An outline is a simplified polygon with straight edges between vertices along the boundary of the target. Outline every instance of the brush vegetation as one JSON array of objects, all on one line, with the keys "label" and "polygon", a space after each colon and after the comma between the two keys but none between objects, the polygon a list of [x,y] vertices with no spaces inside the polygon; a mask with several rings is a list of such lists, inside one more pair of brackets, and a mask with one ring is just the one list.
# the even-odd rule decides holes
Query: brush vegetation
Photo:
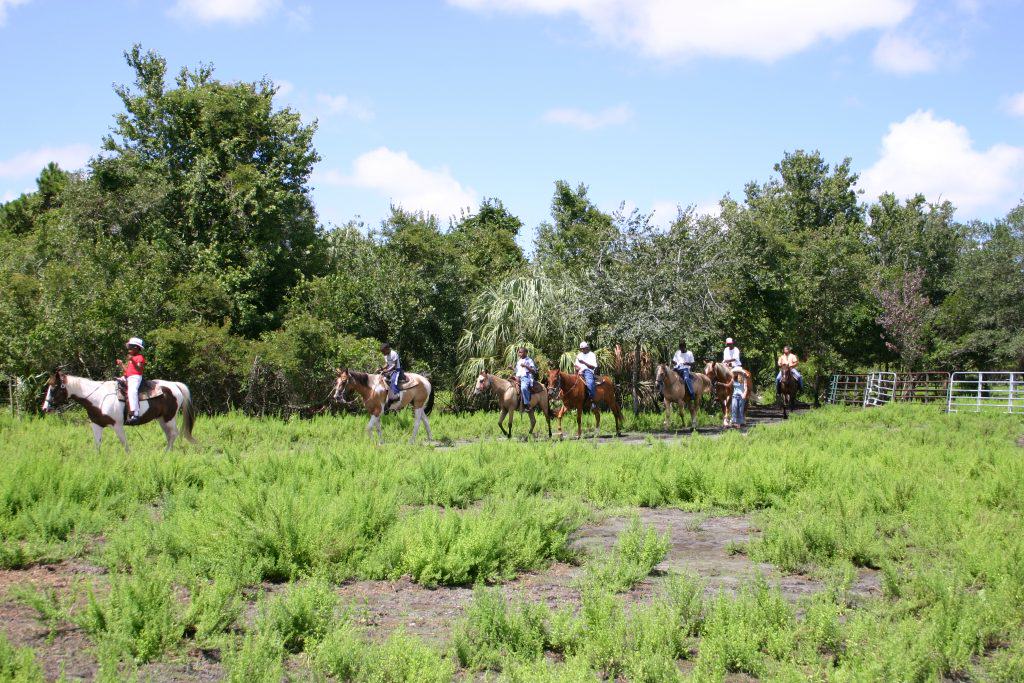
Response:
[{"label": "brush vegetation", "polygon": [[[109,676],[179,657],[196,647],[218,650],[228,680],[280,680],[284,674],[360,681],[449,680],[461,671],[512,681],[571,681],[621,678],[639,681],[718,681],[735,672],[769,680],[1022,680],[1024,663],[1024,451],[1015,444],[1024,428],[1017,416],[943,414],[932,407],[892,406],[868,411],[827,408],[752,432],[648,445],[483,440],[450,450],[365,442],[362,417],[260,422],[234,413],[203,422],[201,447],[163,453],[159,430],[133,430],[134,452],[128,457],[111,444],[97,455],[79,418],[0,420],[0,562],[9,570],[74,558],[108,569],[61,593],[22,585],[3,598],[31,606],[50,633],[66,622],[80,626],[96,646],[96,656]],[[761,532],[737,550],[786,572],[811,573],[827,588],[795,605],[764,581],[748,583],[735,594],[710,594],[696,577],[670,575],[655,582],[655,598],[639,603],[623,595],[645,579],[665,555],[669,541],[634,519],[608,554],[580,555],[570,543],[573,532],[601,511],[641,506],[752,514]],[[476,586],[473,599],[446,639],[427,643],[404,631],[372,636],[334,589],[345,580],[402,578],[430,587]],[[555,560],[583,564],[578,605],[552,605],[509,598],[500,584],[522,572],[543,570]],[[0,640],[0,672],[5,680],[39,680],[42,671],[32,650],[12,646],[6,636]],[[493,416],[473,415],[437,419],[437,432],[454,442],[489,433]],[[850,591],[859,572],[880,576],[881,594],[870,598]]]}]

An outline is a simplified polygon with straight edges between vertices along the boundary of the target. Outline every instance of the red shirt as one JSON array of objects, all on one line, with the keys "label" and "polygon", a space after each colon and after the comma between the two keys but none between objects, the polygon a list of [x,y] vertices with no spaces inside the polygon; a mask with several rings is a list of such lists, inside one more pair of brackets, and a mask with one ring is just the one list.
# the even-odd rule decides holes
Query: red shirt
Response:
[{"label": "red shirt", "polygon": [[142,377],[144,367],[146,362],[144,358],[141,354],[130,356],[130,362],[123,364],[125,377],[137,375]]}]

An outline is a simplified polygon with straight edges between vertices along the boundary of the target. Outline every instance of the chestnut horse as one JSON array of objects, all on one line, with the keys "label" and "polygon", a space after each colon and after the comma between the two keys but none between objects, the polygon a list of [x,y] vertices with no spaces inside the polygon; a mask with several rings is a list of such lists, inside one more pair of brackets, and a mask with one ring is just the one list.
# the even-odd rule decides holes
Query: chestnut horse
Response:
[{"label": "chestnut horse", "polygon": [[[47,384],[47,390],[42,407],[44,413],[53,411],[69,399],[84,407],[91,422],[97,452],[100,448],[104,427],[112,428],[124,447],[126,453],[130,451],[124,430],[125,422],[125,402],[119,398],[116,380],[98,381],[66,374],[57,369],[52,372]],[[182,414],[182,428],[180,433],[191,443],[197,443],[192,434],[195,417],[189,388],[183,383],[160,380],[152,380],[144,385],[140,394],[139,413],[139,425],[157,419],[164,432],[167,443],[166,450],[170,451],[179,433],[177,422],[178,413]]]},{"label": "chestnut horse", "polygon": [[662,393],[665,410],[664,428],[668,430],[671,419],[671,404],[676,403],[685,425],[684,407],[689,410],[691,417],[691,430],[697,430],[697,412],[704,394],[711,386],[711,381],[706,375],[692,372],[690,376],[695,395],[691,396],[687,390],[683,381],[675,370],[665,363],[657,366],[656,377],[656,384]]},{"label": "chestnut horse", "polygon": [[548,371],[548,389],[552,394],[552,398],[561,398],[562,406],[554,416],[558,419],[560,438],[564,436],[562,425],[562,419],[565,413],[573,409],[577,411],[577,439],[582,435],[582,413],[585,408],[590,408],[595,415],[595,437],[599,434],[601,409],[610,410],[614,415],[616,424],[615,431],[617,436],[621,436],[622,415],[618,404],[613,381],[608,375],[598,378],[600,382],[596,387],[594,400],[589,402],[586,396],[586,386],[581,376],[564,372],[553,368]]},{"label": "chestnut horse", "polygon": [[799,389],[799,385],[796,379],[792,374],[790,366],[780,366],[781,378],[778,384],[779,389],[778,396],[782,403],[784,419],[788,419],[788,411],[796,408],[796,399]]},{"label": "chestnut horse", "polygon": [[[516,383],[486,372],[480,372],[473,393],[478,394],[488,391],[494,394],[498,397],[500,412],[498,425],[504,435],[511,439],[514,412],[521,404],[520,392]],[[550,411],[546,387],[535,381],[534,385],[535,389],[531,393],[530,403],[527,408],[531,425],[529,435],[533,434],[536,424],[534,409],[539,408],[542,414],[546,419],[549,438],[551,437]],[[508,416],[508,427],[507,432],[503,425],[506,415]]]},{"label": "chestnut horse", "polygon": [[[388,381],[382,375],[373,374],[338,368],[333,399],[341,401],[350,386],[361,398],[370,417],[366,433],[370,435],[376,430],[377,440],[382,442],[381,416],[386,405],[389,391]],[[415,444],[421,422],[425,427],[428,440],[433,440],[428,415],[432,411],[434,400],[434,389],[427,378],[418,374],[406,372],[406,381],[400,388],[400,398],[387,410],[396,412],[411,404],[415,417],[411,442]]]},{"label": "chestnut horse", "polygon": [[704,374],[711,380],[712,400],[720,402],[723,407],[723,427],[728,427],[731,417],[731,406],[732,376],[730,370],[721,362],[708,361],[705,367]]}]

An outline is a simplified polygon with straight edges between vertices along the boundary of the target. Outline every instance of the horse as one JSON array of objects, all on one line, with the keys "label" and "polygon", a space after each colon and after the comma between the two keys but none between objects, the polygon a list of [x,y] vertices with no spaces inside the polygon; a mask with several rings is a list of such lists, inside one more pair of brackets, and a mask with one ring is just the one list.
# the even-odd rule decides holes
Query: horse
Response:
[{"label": "horse", "polygon": [[[509,381],[485,371],[480,373],[475,386],[474,393],[478,394],[488,391],[494,394],[498,397],[500,412],[498,425],[504,435],[511,439],[514,412],[521,403],[520,392],[516,382]],[[531,392],[530,404],[527,408],[531,426],[529,433],[532,437],[536,424],[536,419],[533,412],[535,407],[539,407],[546,420],[549,438],[552,436],[550,419],[551,417],[547,389],[537,382],[538,390]],[[506,415],[508,415],[508,427],[507,432],[503,424]]]},{"label": "horse", "polygon": [[723,409],[723,427],[728,427],[731,419],[731,407],[732,375],[730,371],[723,363],[708,360],[703,373],[710,379],[713,401],[721,402]]},{"label": "horse", "polygon": [[668,429],[671,421],[671,404],[676,403],[685,423],[684,407],[689,410],[691,417],[691,431],[697,429],[697,412],[704,394],[711,386],[711,379],[703,373],[691,373],[690,378],[694,391],[694,395],[690,395],[678,373],[666,364],[659,364],[656,371],[656,384],[662,393],[665,410],[664,429]]},{"label": "horse", "polygon": [[[54,369],[47,383],[47,389],[42,408],[44,413],[52,412],[69,399],[84,407],[92,424],[95,446],[99,452],[104,428],[111,427],[119,439],[126,453],[130,452],[124,429],[125,424],[126,402],[118,396],[117,380],[99,381],[65,374],[58,369]],[[179,412],[182,417],[182,428],[180,434],[193,444],[198,443],[192,434],[195,418],[190,390],[184,383],[161,380],[150,380],[144,384],[140,392],[139,413],[139,424],[158,420],[167,440],[166,450],[170,451],[179,434],[177,419]]]},{"label": "horse", "polygon": [[[554,368],[549,370],[547,384],[552,395],[549,399],[560,397],[563,405],[554,416],[558,419],[560,438],[564,437],[562,419],[565,413],[574,408],[577,412],[577,439],[582,437],[582,413],[588,402],[586,395],[586,386],[581,376],[564,372]],[[612,379],[606,375],[598,378],[600,382],[595,389],[595,396],[589,405],[595,416],[595,437],[599,434],[601,406],[614,414],[616,424],[615,431],[617,436],[621,436],[621,425],[623,420]]]},{"label": "horse", "polygon": [[777,398],[781,400],[783,411],[783,418],[788,420],[788,411],[796,408],[796,399],[799,389],[799,385],[796,379],[793,375],[789,366],[784,366],[780,368],[781,374],[781,378],[778,384],[779,389]]},{"label": "horse", "polygon": [[[337,375],[333,397],[337,401],[342,401],[349,386],[359,394],[370,417],[366,432],[369,437],[376,429],[378,443],[383,440],[381,421],[381,417],[388,399],[389,389],[388,381],[383,375],[360,372],[348,369],[336,368]],[[409,372],[405,373],[406,381],[400,388],[400,397],[388,410],[395,413],[411,404],[415,417],[410,443],[415,443],[421,422],[425,427],[428,441],[433,440],[428,416],[432,410],[435,396],[433,387],[427,378],[418,374]]]}]

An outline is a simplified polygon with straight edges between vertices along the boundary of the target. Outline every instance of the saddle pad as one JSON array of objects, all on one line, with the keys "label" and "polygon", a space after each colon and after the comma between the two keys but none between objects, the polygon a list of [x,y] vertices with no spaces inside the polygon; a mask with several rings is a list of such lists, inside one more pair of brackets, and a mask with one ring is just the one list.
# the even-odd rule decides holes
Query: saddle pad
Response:
[{"label": "saddle pad", "polygon": [[[139,393],[139,401],[148,400],[163,395],[163,386],[152,380],[145,380],[140,384]],[[127,385],[123,380],[117,380],[117,399],[122,402],[127,402]]]}]

